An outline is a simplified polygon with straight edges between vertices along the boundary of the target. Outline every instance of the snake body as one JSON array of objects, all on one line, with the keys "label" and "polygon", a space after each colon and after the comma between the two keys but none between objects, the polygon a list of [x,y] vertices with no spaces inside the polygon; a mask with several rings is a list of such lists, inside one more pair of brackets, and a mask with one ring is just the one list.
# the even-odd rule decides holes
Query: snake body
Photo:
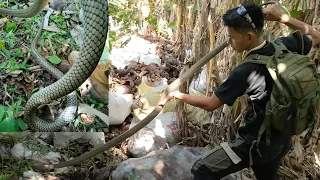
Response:
[{"label": "snake body", "polygon": [[45,8],[48,3],[48,0],[35,0],[32,6],[29,7],[24,9],[14,10],[2,8],[0,8],[0,14],[3,14],[18,17],[26,18],[30,18],[37,15],[38,14]]},{"label": "snake body", "polygon": [[[69,94],[75,90],[91,75],[98,63],[102,54],[106,41],[108,29],[108,13],[107,15],[108,6],[106,0],[82,0],[81,3],[84,14],[84,28],[83,45],[81,46],[79,55],[73,66],[69,70],[69,71],[56,82],[32,95],[29,99],[25,107],[24,121],[37,131],[55,131],[57,127],[61,125],[64,121],[53,123],[46,121],[36,116],[37,110],[40,105],[49,103],[53,101]],[[48,2],[48,0],[35,0],[32,6],[23,10],[16,10],[0,9],[0,13],[20,17],[31,17],[36,15],[41,12]],[[66,115],[60,114],[64,116]]]},{"label": "snake body", "polygon": [[[60,131],[62,127],[66,125],[72,121],[75,117],[75,115],[77,112],[77,95],[75,91],[74,91],[66,96],[66,107],[64,110],[53,122],[41,120],[36,123],[41,123],[37,126],[39,127],[38,131]],[[59,79],[63,77],[63,73],[50,63],[42,58],[42,57],[37,51],[36,46],[42,32],[44,24],[44,18],[42,15],[41,19],[41,23],[38,31],[34,39],[31,44],[31,46],[32,54],[38,64],[40,65],[57,79]]]}]

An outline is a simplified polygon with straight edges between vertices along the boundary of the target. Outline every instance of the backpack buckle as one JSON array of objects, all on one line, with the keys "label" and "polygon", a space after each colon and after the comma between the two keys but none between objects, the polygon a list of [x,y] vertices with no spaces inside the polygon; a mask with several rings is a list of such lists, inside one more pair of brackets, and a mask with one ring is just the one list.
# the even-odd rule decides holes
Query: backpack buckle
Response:
[{"label": "backpack buckle", "polygon": [[260,59],[260,55],[259,54],[255,54],[257,55],[252,59],[257,60],[259,60]]}]

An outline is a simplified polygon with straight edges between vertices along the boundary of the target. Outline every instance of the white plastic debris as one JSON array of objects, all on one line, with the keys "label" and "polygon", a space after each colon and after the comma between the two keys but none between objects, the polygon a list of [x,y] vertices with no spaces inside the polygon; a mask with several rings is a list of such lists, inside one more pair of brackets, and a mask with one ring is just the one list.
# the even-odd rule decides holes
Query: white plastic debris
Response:
[{"label": "white plastic debris", "polygon": [[109,115],[110,125],[118,125],[123,123],[126,118],[131,112],[131,107],[133,103],[133,95],[131,94],[124,94],[124,95],[112,92],[109,92]]},{"label": "white plastic debris", "polygon": [[202,70],[202,71],[196,79],[193,79],[191,83],[190,84],[189,88],[191,88],[203,94],[206,94],[207,82],[207,74],[205,70]]},{"label": "white plastic debris", "polygon": [[[156,44],[144,39],[134,35],[130,36],[131,37],[125,36],[123,37],[118,40],[124,44],[122,48],[113,48],[110,53],[110,61],[111,59],[113,65],[118,69],[122,69],[126,66],[132,61],[143,63],[147,65],[154,63],[160,65],[161,61],[159,57],[156,53]],[[127,44],[124,43],[127,42]]]}]

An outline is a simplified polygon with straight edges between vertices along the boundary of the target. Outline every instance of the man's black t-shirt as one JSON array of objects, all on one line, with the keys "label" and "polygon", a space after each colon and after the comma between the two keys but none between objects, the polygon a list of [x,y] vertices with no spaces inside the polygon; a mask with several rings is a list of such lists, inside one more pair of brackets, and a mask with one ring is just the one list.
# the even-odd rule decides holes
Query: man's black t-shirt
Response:
[{"label": "man's black t-shirt", "polygon": [[[231,106],[239,96],[246,94],[248,95],[249,99],[254,105],[255,111],[258,112],[257,109],[264,110],[267,102],[269,101],[271,92],[272,91],[273,81],[265,65],[258,64],[252,63],[243,63],[235,68],[230,74],[227,80],[215,91],[215,95],[222,101],[227,105]],[[256,136],[263,121],[264,113],[257,114],[256,119],[253,119],[253,111],[248,111],[245,115],[245,126],[239,129],[239,133],[247,133]],[[279,38],[284,44],[291,52],[298,52],[298,40],[291,36]],[[270,56],[274,54],[275,50],[271,43],[267,42],[265,46],[260,49],[251,52],[250,54],[257,54]],[[312,41],[308,37],[304,35],[303,37],[304,41],[304,54],[308,54],[310,50],[312,45]],[[272,134],[277,136],[277,132]]]}]

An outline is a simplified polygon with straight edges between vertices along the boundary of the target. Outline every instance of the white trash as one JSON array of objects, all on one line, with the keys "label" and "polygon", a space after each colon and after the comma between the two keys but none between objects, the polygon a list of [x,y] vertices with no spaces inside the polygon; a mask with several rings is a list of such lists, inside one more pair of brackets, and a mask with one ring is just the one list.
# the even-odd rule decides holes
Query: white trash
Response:
[{"label": "white trash", "polygon": [[109,92],[109,120],[110,125],[118,125],[123,123],[127,116],[131,113],[131,109],[133,102],[133,95],[131,94],[124,94],[124,95],[112,92]]}]

